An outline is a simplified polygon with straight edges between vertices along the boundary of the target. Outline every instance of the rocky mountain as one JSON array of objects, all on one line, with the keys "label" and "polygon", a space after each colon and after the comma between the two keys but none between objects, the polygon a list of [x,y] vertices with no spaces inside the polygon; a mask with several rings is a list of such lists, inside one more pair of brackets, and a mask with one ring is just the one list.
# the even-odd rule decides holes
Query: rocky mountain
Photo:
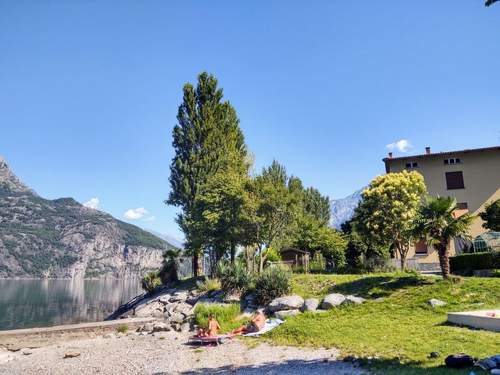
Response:
[{"label": "rocky mountain", "polygon": [[164,250],[173,246],[167,242],[133,225],[118,220],[103,212],[86,207],[71,198],[64,198],[49,200],[42,198],[20,181],[9,168],[4,159],[0,159],[0,278],[10,277],[29,278],[83,278],[114,277],[118,278],[142,276],[145,272],[160,267]]},{"label": "rocky mountain", "polygon": [[362,193],[363,188],[344,198],[340,199],[331,199],[331,212],[330,225],[335,228],[340,230],[342,224],[347,221],[351,219],[354,214],[354,211],[358,205],[361,198]]},{"label": "rocky mountain", "polygon": [[182,249],[183,247],[183,242],[177,238],[168,234],[161,233],[157,231],[151,229],[145,228],[145,230],[169,243],[177,248]]}]

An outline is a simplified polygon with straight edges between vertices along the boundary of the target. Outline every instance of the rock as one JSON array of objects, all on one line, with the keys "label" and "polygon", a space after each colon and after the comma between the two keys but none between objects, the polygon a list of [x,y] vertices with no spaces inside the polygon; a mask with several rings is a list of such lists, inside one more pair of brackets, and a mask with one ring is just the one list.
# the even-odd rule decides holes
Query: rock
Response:
[{"label": "rock", "polygon": [[157,310],[153,310],[152,315],[152,317],[159,319],[160,319],[164,317],[164,315],[163,311]]},{"label": "rock", "polygon": [[252,317],[255,314],[256,310],[257,309],[250,308],[248,307],[244,309],[240,315],[241,317],[248,318]]},{"label": "rock", "polygon": [[378,303],[383,302],[385,301],[385,297],[379,297],[373,300],[373,301]]},{"label": "rock", "polygon": [[154,328],[155,323],[150,322],[152,323],[147,323],[143,326],[141,331],[144,332],[152,332]]},{"label": "rock", "polygon": [[319,300],[315,298],[309,298],[304,301],[304,304],[302,308],[302,311],[316,311],[319,305]]},{"label": "rock", "polygon": [[73,358],[78,357],[80,356],[80,352],[72,351],[65,353],[63,358],[65,359],[68,358]]},{"label": "rock", "polygon": [[160,332],[167,332],[171,330],[171,328],[168,324],[161,322],[156,322],[158,323],[154,323],[152,331],[153,333]]},{"label": "rock", "polygon": [[169,322],[172,323],[183,323],[185,319],[184,315],[180,313],[176,312],[173,312],[168,319]]},{"label": "rock", "polygon": [[136,309],[135,313],[136,317],[152,317],[154,312],[157,311],[162,314],[163,314],[164,309],[164,305],[160,302],[158,301],[154,301],[148,304],[144,305],[143,305]]},{"label": "rock", "polygon": [[116,337],[115,334],[111,333],[106,333],[108,334],[104,334],[103,337],[105,339],[114,339]]},{"label": "rock", "polygon": [[173,311],[180,313],[186,316],[194,314],[193,313],[193,307],[190,305],[186,303],[182,303],[182,302],[175,306]]},{"label": "rock", "polygon": [[169,294],[164,294],[166,295],[162,295],[158,300],[160,302],[164,304],[168,304],[171,298],[171,295]]},{"label": "rock", "polygon": [[293,296],[288,296],[277,298],[270,303],[267,308],[271,313],[278,311],[287,310],[298,310],[303,306],[304,302],[303,298],[297,295],[291,295]]},{"label": "rock", "polygon": [[239,303],[241,299],[241,295],[239,294],[230,294],[232,295],[228,295],[224,296],[223,301],[225,303]]},{"label": "rock", "polygon": [[349,295],[345,297],[345,299],[342,304],[361,304],[365,302],[366,301],[364,298],[351,295]]},{"label": "rock", "polygon": [[342,304],[345,300],[346,299],[344,295],[336,293],[335,293],[325,296],[321,305],[323,310],[324,308],[325,310],[333,308],[338,306]]},{"label": "rock", "polygon": [[441,300],[432,298],[428,302],[428,304],[432,306],[432,308],[440,307],[443,306],[447,305],[447,303]]},{"label": "rock", "polygon": [[293,316],[300,314],[300,311],[295,309],[293,310],[286,310],[278,311],[274,312],[275,317],[279,319],[284,319],[288,317]]},{"label": "rock", "polygon": [[429,358],[435,359],[436,358],[440,357],[440,353],[438,352],[432,352],[429,354]]},{"label": "rock", "polygon": [[174,293],[170,300],[172,302],[186,301],[188,297],[188,293],[185,291],[179,291],[175,293]]},{"label": "rock", "polygon": [[24,348],[19,351],[24,355],[29,355],[33,354],[33,351],[29,348]]}]

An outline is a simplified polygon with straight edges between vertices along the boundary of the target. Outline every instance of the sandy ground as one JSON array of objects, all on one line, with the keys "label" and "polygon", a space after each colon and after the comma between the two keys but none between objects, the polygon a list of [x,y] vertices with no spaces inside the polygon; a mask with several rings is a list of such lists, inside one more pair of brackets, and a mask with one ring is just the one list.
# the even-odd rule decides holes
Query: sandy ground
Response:
[{"label": "sandy ground", "polygon": [[[0,351],[0,374],[80,374],[207,374],[319,374],[356,375],[367,373],[351,364],[337,360],[339,353],[334,349],[309,349],[290,347],[277,347],[262,343],[247,345],[239,339],[234,339],[222,345],[199,348],[186,345],[188,335],[171,332],[156,336],[141,336],[129,335],[122,337],[104,338],[104,337],[59,343],[40,348],[14,352]],[[69,352],[79,353],[79,357],[63,358]]]}]

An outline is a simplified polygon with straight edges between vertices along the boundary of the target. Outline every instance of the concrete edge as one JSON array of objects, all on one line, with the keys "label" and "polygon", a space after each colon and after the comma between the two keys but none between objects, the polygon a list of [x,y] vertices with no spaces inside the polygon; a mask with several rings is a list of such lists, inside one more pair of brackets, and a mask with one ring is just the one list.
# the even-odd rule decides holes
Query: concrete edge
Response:
[{"label": "concrete edge", "polygon": [[97,322],[93,322],[74,324],[63,325],[48,327],[41,327],[22,329],[0,331],[0,338],[3,337],[23,335],[34,335],[56,333],[69,332],[83,330],[88,330],[112,327],[124,325],[136,325],[151,322],[157,320],[151,317],[149,318],[131,318]]}]

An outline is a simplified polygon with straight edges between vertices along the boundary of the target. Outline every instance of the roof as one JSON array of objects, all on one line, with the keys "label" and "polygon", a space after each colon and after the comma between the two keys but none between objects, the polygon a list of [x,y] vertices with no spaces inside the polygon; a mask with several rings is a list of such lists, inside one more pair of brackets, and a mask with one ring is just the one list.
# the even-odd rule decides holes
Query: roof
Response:
[{"label": "roof", "polygon": [[304,254],[308,254],[308,251],[303,250],[296,248],[285,248],[281,249],[280,253],[288,252],[290,251]]},{"label": "roof", "polygon": [[427,153],[409,156],[393,157],[387,157],[382,160],[386,163],[390,161],[399,160],[403,160],[423,158],[448,155],[462,153],[482,152],[493,151],[500,151],[500,146],[495,146],[493,147],[489,147],[472,149],[468,149],[453,151],[440,152],[427,154]]}]

